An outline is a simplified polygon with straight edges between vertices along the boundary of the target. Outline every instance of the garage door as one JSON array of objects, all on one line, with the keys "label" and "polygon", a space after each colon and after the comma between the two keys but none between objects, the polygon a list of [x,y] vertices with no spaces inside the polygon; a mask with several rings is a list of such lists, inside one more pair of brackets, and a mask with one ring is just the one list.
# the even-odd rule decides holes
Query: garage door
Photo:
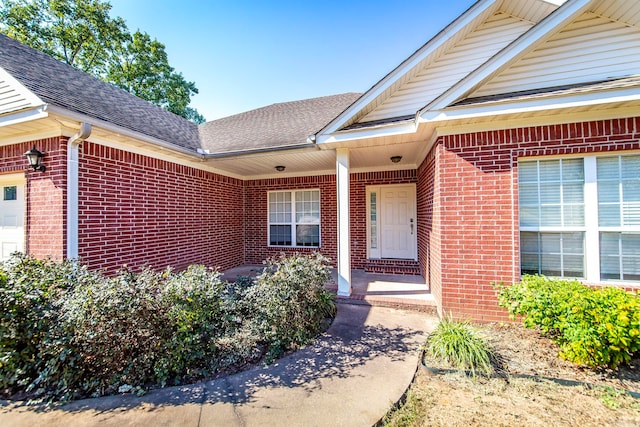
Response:
[{"label": "garage door", "polygon": [[24,189],[24,178],[21,176],[0,176],[0,260],[4,260],[8,258],[12,252],[19,251],[24,251],[24,212],[25,208]]}]

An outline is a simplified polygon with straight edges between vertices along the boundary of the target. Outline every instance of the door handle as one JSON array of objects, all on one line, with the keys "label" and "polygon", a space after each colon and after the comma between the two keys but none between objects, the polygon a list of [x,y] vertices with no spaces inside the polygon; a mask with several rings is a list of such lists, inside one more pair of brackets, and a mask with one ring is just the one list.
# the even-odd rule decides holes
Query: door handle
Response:
[{"label": "door handle", "polygon": [[410,220],[410,231],[411,235],[413,235],[414,225],[414,221],[412,217]]}]

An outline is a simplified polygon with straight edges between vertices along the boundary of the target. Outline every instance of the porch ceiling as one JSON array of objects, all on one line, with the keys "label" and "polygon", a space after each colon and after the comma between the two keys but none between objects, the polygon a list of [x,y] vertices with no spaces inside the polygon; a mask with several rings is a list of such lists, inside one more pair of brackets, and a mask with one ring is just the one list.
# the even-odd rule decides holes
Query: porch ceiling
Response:
[{"label": "porch ceiling", "polygon": [[[336,166],[336,155],[334,150],[321,150],[315,147],[310,149],[251,154],[239,157],[211,159],[207,160],[208,164],[219,170],[250,179],[287,177],[292,176],[327,174],[335,174]],[[350,150],[350,168],[353,172],[373,170],[415,169],[421,145],[418,141],[399,143],[388,140],[388,144],[380,145],[355,147]],[[389,157],[393,156],[402,156],[402,160],[398,163],[392,163]],[[281,172],[275,171],[275,166],[285,166],[285,170]]]}]

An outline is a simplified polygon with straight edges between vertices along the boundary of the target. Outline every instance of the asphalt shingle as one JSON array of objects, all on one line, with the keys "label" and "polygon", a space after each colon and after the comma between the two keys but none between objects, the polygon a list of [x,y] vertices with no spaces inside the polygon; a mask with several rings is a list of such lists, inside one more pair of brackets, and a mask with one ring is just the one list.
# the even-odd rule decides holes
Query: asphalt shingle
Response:
[{"label": "asphalt shingle", "polygon": [[354,102],[361,95],[355,92],[343,94],[275,104],[213,121],[201,125],[200,132],[203,149],[207,149],[212,153],[220,153],[268,148],[279,148],[306,144],[309,136],[317,132]]},{"label": "asphalt shingle", "polygon": [[119,126],[191,150],[202,148],[214,154],[255,149],[277,148],[305,144],[308,136],[318,131],[359,97],[357,93],[351,93],[276,104],[209,122],[199,126],[131,94],[109,83],[104,82],[0,33],[0,67],[4,68],[26,87],[47,103]]}]

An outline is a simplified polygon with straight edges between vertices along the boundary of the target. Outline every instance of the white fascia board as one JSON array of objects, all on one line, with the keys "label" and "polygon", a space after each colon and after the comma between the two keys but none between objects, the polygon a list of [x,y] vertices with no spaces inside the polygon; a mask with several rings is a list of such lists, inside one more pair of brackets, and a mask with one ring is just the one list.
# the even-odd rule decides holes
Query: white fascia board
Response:
[{"label": "white fascia board", "polygon": [[432,110],[442,110],[476,88],[485,81],[496,74],[506,66],[525,54],[535,45],[551,36],[558,27],[568,24],[587,10],[594,0],[568,0],[568,1],[526,32],[479,67],[416,113],[420,117],[428,113]]},{"label": "white fascia board", "polygon": [[640,100],[640,87],[607,92],[605,97],[602,92],[583,94],[554,98],[543,98],[521,102],[495,103],[488,105],[453,108],[425,112],[419,119],[419,123],[431,123],[435,122],[487,117],[498,115],[505,115],[536,112],[548,110],[561,109],[634,101]]},{"label": "white fascia board", "polygon": [[0,116],[0,127],[7,126],[48,117],[46,105],[42,105],[37,107],[6,114]]},{"label": "white fascia board", "polygon": [[27,103],[32,107],[40,107],[46,105],[44,101],[33,92],[25,86],[8,71],[4,68],[0,66],[0,79],[6,81],[10,88],[17,90],[24,98]]},{"label": "white fascia board", "polygon": [[413,121],[409,123],[393,124],[368,128],[364,128],[342,131],[326,135],[318,135],[317,142],[321,149],[323,144],[340,143],[356,140],[398,135],[416,133],[417,129],[416,123]]},{"label": "white fascia board", "polygon": [[350,106],[322,129],[318,133],[318,135],[329,134],[337,131],[356,114],[374,100],[386,90],[427,57],[432,54],[452,37],[453,34],[457,33],[469,25],[479,16],[496,3],[496,0],[480,0],[473,5],[466,11],[441,31],[402,63],[384,77]]},{"label": "white fascia board", "polygon": [[191,150],[154,137],[119,126],[112,123],[83,114],[74,112],[57,106],[50,105],[48,109],[52,114],[57,114],[81,122],[89,123],[96,127],[121,135],[126,136],[149,143],[183,154],[192,156],[196,159],[202,159],[203,155],[199,154],[195,150]]}]

